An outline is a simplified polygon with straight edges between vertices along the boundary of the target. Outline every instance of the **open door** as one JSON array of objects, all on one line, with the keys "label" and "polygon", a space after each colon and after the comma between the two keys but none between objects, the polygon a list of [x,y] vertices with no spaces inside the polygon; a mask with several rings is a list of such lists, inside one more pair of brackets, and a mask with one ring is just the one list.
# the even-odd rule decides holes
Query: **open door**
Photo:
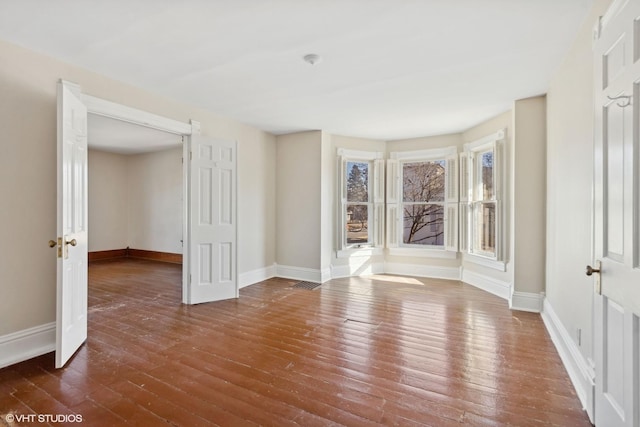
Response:
[{"label": "open door", "polygon": [[57,246],[57,313],[56,336],[56,368],[62,367],[83,343],[87,337],[87,304],[88,290],[87,265],[88,255],[87,230],[87,109],[81,100],[80,88],[76,85],[61,80],[58,85],[57,186],[57,240],[50,243],[52,247]]},{"label": "open door", "polygon": [[594,237],[595,261],[586,271],[595,278],[594,317],[594,353],[596,377],[595,398],[595,422],[597,426],[620,427],[638,426],[640,422],[640,286],[640,159],[639,155],[640,103],[640,38],[639,34],[640,1],[614,1],[610,9],[597,25],[594,50],[595,58],[595,146],[594,159],[595,194],[594,215],[595,224]]},{"label": "open door", "polygon": [[207,138],[193,134],[190,139],[189,196],[188,230],[189,238],[188,255],[189,275],[187,303],[192,304],[214,301],[238,297],[237,260],[237,225],[236,204],[237,180],[236,176],[237,158],[237,145],[235,141],[226,141]]}]

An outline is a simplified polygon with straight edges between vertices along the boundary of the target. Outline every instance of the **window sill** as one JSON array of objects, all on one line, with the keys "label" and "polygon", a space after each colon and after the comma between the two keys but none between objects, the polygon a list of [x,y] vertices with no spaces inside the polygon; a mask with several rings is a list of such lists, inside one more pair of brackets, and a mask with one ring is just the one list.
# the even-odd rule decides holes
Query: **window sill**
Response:
[{"label": "window sill", "polygon": [[399,248],[388,248],[388,254],[392,256],[422,257],[427,258],[450,259],[457,259],[457,252],[448,251],[443,249],[427,249],[405,248],[401,247]]},{"label": "window sill", "polygon": [[463,261],[469,262],[490,268],[504,272],[506,271],[506,264],[504,261],[496,260],[489,258],[473,254],[465,253],[463,255]]},{"label": "window sill", "polygon": [[336,251],[337,258],[346,258],[365,257],[369,257],[377,255],[383,255],[383,248],[377,248],[369,247],[367,248],[356,248],[344,249]]}]

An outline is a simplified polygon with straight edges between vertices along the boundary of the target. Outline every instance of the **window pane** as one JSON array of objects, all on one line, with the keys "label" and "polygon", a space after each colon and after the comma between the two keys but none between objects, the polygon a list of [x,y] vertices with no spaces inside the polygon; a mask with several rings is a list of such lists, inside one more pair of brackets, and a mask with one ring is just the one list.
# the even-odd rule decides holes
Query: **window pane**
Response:
[{"label": "window pane", "polygon": [[496,205],[493,201],[489,203],[477,203],[475,211],[475,240],[474,249],[481,252],[495,255],[496,251]]},{"label": "window pane", "polygon": [[347,244],[366,244],[369,242],[368,227],[368,205],[353,205],[347,204],[346,213],[346,234]]},{"label": "window pane", "polygon": [[482,189],[482,200],[491,200],[493,197],[493,187],[494,165],[494,154],[492,150],[488,152],[480,153],[481,176],[479,177],[481,181]]},{"label": "window pane", "polygon": [[365,162],[352,162],[350,161],[346,163],[347,184],[347,202],[368,202],[369,164]]},{"label": "window pane", "polygon": [[403,201],[408,202],[437,202],[444,201],[445,189],[445,160],[437,160],[439,161],[407,163],[403,163]]},{"label": "window pane", "polygon": [[444,207],[440,205],[428,204],[414,204],[410,205],[404,204],[404,210],[403,243],[408,244],[427,245],[444,246]]}]

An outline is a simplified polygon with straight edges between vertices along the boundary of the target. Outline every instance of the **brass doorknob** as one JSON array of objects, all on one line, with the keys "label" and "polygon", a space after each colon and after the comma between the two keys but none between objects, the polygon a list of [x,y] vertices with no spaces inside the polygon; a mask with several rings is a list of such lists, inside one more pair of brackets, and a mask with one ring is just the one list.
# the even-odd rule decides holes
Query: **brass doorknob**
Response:
[{"label": "brass doorknob", "polygon": [[53,240],[49,240],[48,244],[50,248],[54,248],[57,244],[57,242]]},{"label": "brass doorknob", "polygon": [[586,270],[586,275],[588,276],[592,276],[593,273],[599,273],[602,271],[599,269],[595,269],[593,268],[589,265],[587,265]]},{"label": "brass doorknob", "polygon": [[77,243],[76,239],[71,239],[73,240],[67,241],[64,243],[68,245],[70,244],[70,245],[75,247],[77,244]]}]

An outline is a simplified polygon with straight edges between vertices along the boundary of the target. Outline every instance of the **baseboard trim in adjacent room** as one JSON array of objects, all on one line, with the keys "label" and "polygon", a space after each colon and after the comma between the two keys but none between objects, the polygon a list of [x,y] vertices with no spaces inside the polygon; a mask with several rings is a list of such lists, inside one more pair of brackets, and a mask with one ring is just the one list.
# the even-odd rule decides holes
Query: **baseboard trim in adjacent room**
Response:
[{"label": "baseboard trim in adjacent room", "polygon": [[511,284],[497,279],[474,272],[467,269],[463,269],[462,274],[462,281],[506,300],[509,300],[510,296]]},{"label": "baseboard trim in adjacent room", "polygon": [[240,289],[269,279],[275,277],[276,270],[276,266],[274,263],[273,265],[253,270],[239,274],[239,287]]},{"label": "baseboard trim in adjacent room", "polygon": [[93,251],[88,253],[88,262],[110,259],[123,258],[127,256],[127,249],[114,249],[116,250]]},{"label": "baseboard trim in adjacent room", "polygon": [[93,251],[88,253],[88,261],[95,261],[122,258],[128,258],[126,257],[151,260],[177,264],[182,264],[183,260],[182,254],[156,251],[127,248],[121,249],[99,251]]},{"label": "baseboard trim in adjacent room", "polygon": [[512,310],[524,311],[538,313],[542,312],[542,306],[544,298],[544,293],[532,293],[520,292],[514,291],[511,296],[509,300],[509,308]]},{"label": "baseboard trim in adjacent room", "polygon": [[145,259],[164,262],[178,264],[182,264],[182,254],[170,253],[155,251],[135,249],[128,248],[128,257],[135,258]]},{"label": "baseboard trim in adjacent room", "polygon": [[460,280],[460,271],[459,267],[439,267],[433,266],[398,263],[389,263],[385,262],[384,267],[384,274],[395,274],[400,275],[422,277],[439,279]]},{"label": "baseboard trim in adjacent room", "polygon": [[542,319],[551,338],[569,375],[578,396],[591,421],[594,422],[595,386],[595,368],[584,357],[555,312],[549,301],[545,298],[543,302],[543,308],[541,314]]},{"label": "baseboard trim in adjacent room", "polygon": [[5,335],[0,337],[0,368],[15,364],[56,350],[56,323],[52,322]]}]

